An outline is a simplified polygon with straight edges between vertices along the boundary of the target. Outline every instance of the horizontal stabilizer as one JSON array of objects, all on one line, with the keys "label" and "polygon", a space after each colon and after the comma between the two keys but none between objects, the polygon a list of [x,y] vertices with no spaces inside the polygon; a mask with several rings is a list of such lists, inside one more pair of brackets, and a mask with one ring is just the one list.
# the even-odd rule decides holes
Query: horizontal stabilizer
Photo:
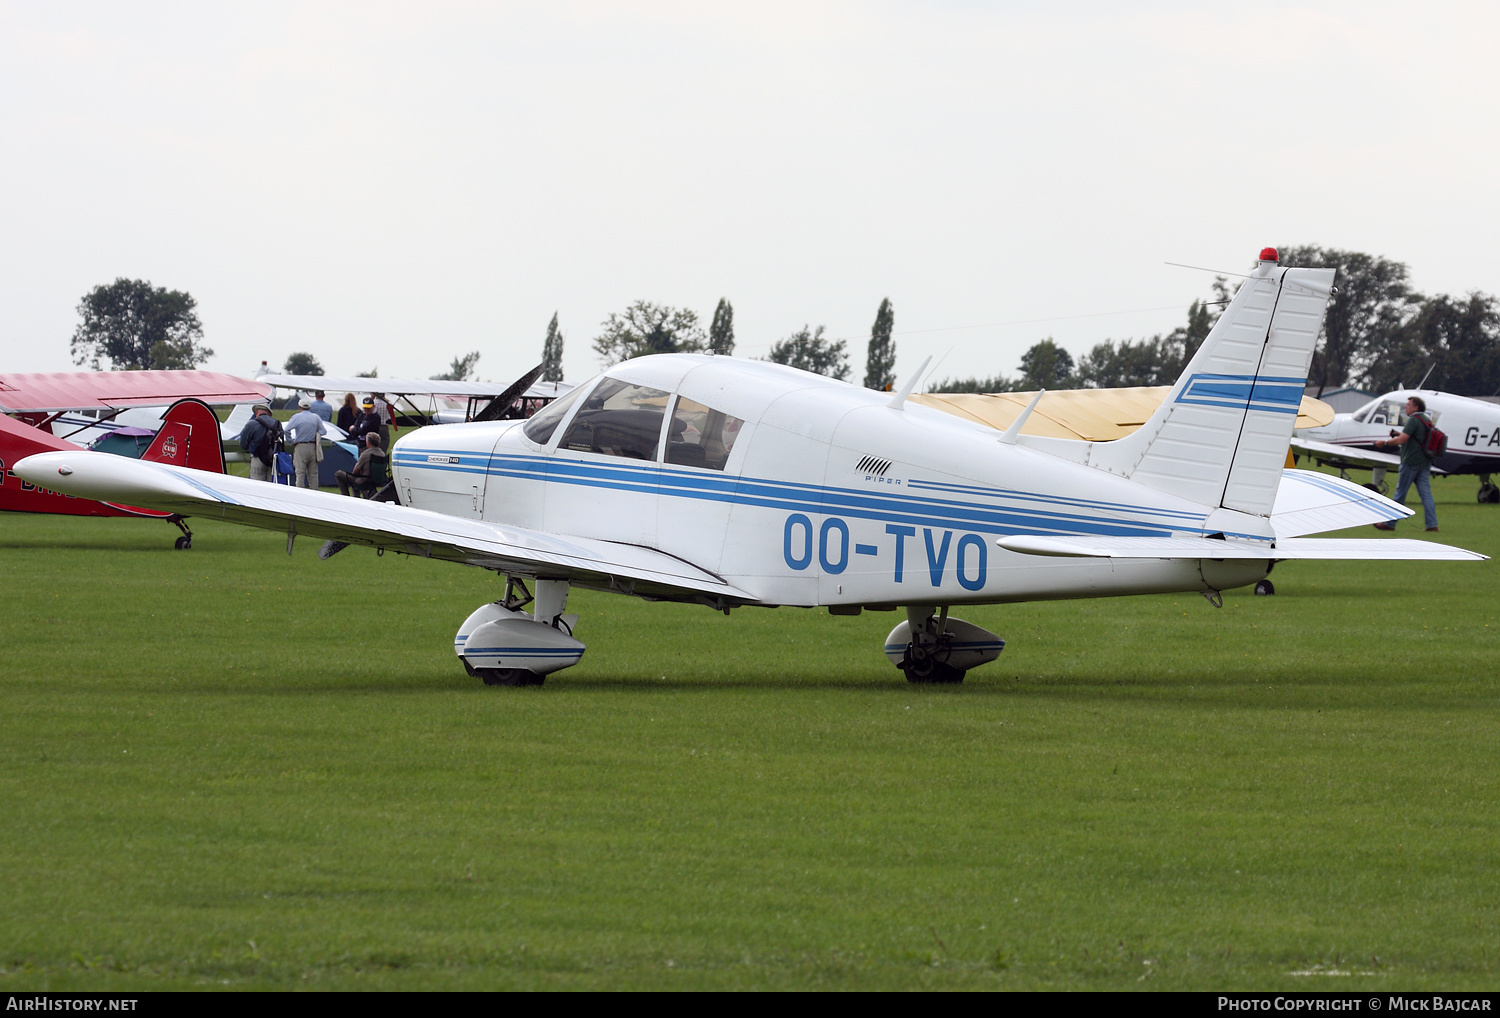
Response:
[{"label": "horizontal stabilizer", "polygon": [[1402,519],[1412,514],[1413,510],[1354,482],[1320,472],[1301,470],[1285,470],[1277,492],[1271,519],[1277,538],[1289,538]]},{"label": "horizontal stabilizer", "polygon": [[1201,538],[1012,536],[998,539],[997,546],[1009,551],[1040,556],[1133,559],[1222,560],[1416,560],[1461,561],[1484,560],[1489,557],[1452,546],[1421,540],[1381,539],[1322,539],[1294,538],[1269,542]]}]

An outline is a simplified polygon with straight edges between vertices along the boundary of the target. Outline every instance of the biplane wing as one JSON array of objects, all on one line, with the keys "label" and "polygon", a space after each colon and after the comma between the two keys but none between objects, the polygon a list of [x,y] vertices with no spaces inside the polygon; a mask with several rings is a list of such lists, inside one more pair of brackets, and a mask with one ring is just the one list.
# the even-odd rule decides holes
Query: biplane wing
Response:
[{"label": "biplane wing", "polygon": [[[462,398],[475,397],[499,397],[510,387],[508,383],[411,379],[374,377],[318,375],[297,375],[273,373],[258,376],[257,380],[279,388],[312,391],[369,393],[378,392],[393,396],[430,395]],[[568,392],[573,386],[565,382],[537,382],[526,392],[529,396],[535,389],[538,396],[552,397]]]},{"label": "biplane wing", "polygon": [[208,404],[246,403],[268,398],[272,389],[267,384],[217,372],[173,371],[115,371],[0,374],[0,413],[16,415],[45,414],[83,410],[120,410],[131,407],[166,406],[184,398],[193,398]]}]

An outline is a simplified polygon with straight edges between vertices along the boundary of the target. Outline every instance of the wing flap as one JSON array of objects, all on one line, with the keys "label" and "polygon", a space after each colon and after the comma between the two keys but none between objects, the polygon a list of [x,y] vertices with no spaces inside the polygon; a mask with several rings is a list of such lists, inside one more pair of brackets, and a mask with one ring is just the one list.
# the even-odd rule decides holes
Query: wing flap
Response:
[{"label": "wing flap", "polygon": [[705,595],[735,602],[754,602],[757,598],[708,571],[653,549],[590,539],[555,536],[542,532],[225,475],[217,475],[82,450],[34,455],[15,465],[16,475],[69,494],[238,523],[303,536],[357,544],[499,570],[569,580],[584,586],[628,591],[649,596]]},{"label": "wing flap", "polygon": [[1009,551],[1040,556],[1126,559],[1247,560],[1409,560],[1463,561],[1486,560],[1487,556],[1450,546],[1422,540],[1382,539],[1325,539],[1291,538],[1273,542],[1228,540],[1194,537],[1171,538],[1014,536],[997,539],[997,546]]}]

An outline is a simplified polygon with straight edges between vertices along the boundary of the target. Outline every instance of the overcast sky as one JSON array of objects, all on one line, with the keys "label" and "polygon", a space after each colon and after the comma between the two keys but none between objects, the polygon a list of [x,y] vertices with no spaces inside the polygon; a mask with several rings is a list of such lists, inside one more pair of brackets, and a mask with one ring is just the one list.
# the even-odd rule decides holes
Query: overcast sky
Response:
[{"label": "overcast sky", "polygon": [[1263,245],[1314,243],[1404,260],[1424,292],[1500,291],[1497,10],[1492,4],[859,2],[643,3],[85,3],[0,1],[0,371],[66,370],[81,295],[122,275],[193,294],[214,356],[208,367],[242,373],[308,350],[331,372],[429,376],[477,348],[481,377],[508,381],[536,362],[553,312],[566,334],[566,376],[581,381],[600,368],[590,345],[605,317],[638,298],[695,309],[706,324],[720,296],[733,302],[739,355],[756,356],[805,323],[849,339],[856,381],[879,300],[895,304],[899,376],[934,354],[937,376],[1011,374],[1026,347],[1050,334],[1077,356],[1102,339],[1149,336],[1176,327],[1213,277],[1165,261],[1245,272]]}]

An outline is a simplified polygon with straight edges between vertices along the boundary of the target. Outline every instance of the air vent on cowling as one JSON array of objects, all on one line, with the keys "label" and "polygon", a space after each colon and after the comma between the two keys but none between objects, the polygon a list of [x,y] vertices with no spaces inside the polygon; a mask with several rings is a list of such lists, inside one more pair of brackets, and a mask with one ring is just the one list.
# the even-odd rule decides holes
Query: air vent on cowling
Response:
[{"label": "air vent on cowling", "polygon": [[892,461],[871,456],[865,456],[856,465],[856,471],[872,474],[876,476],[883,476],[890,467]]}]

